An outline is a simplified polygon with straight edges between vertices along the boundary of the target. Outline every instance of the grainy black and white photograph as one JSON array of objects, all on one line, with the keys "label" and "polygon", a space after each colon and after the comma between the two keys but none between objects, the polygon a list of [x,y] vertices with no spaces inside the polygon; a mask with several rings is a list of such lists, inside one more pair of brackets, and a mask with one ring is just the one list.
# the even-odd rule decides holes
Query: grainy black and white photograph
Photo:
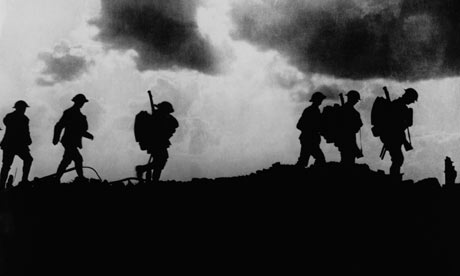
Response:
[{"label": "grainy black and white photograph", "polygon": [[457,171],[460,161],[460,2],[455,0],[0,0],[0,276],[50,274],[108,275],[115,272],[131,275],[191,273],[209,274],[272,273],[287,275],[296,273],[334,275],[349,273],[356,275],[460,275],[460,188]]}]

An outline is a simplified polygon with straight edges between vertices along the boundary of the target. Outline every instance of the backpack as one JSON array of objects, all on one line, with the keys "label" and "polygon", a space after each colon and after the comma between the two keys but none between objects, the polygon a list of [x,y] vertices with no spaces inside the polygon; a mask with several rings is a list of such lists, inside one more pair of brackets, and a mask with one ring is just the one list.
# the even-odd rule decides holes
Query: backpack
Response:
[{"label": "backpack", "polygon": [[341,124],[341,120],[342,116],[341,115],[342,108],[339,104],[335,104],[331,106],[325,106],[322,113],[322,121],[321,134],[325,139],[327,143],[335,143],[339,141],[340,137]]},{"label": "backpack", "polygon": [[391,121],[388,117],[391,113],[391,100],[387,99],[383,97],[377,97],[374,102],[372,106],[371,113],[371,123],[372,127],[371,129],[372,133],[375,137],[379,137],[382,133],[386,132],[388,128]]},{"label": "backpack", "polygon": [[134,133],[136,142],[138,142],[140,146],[141,150],[147,150],[150,142],[153,136],[152,130],[153,116],[146,111],[141,111],[135,116],[134,129]]}]

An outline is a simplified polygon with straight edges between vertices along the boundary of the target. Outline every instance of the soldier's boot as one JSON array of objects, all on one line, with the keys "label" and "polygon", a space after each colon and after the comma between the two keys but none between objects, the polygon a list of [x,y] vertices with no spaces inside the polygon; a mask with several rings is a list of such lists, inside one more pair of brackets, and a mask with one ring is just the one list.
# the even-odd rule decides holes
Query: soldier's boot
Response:
[{"label": "soldier's boot", "polygon": [[62,177],[67,167],[71,162],[68,158],[64,157],[60,164],[59,165],[57,171],[55,175],[55,179],[53,180],[57,183],[60,183]]},{"label": "soldier's boot", "polygon": [[80,160],[76,160],[75,162],[75,166],[76,172],[79,178],[81,179],[85,179],[83,172],[83,164],[82,160],[80,163]]},{"label": "soldier's boot", "polygon": [[13,175],[9,175],[8,179],[6,183],[6,189],[9,189],[13,187],[13,183],[14,179]]},{"label": "soldier's boot", "polygon": [[143,180],[143,171],[144,173],[143,167],[145,167],[141,165],[137,165],[135,168],[136,173],[136,177],[140,180]]},{"label": "soldier's boot", "polygon": [[157,169],[153,171],[152,176],[152,183],[158,183],[161,175],[161,171],[163,170]]},{"label": "soldier's boot", "polygon": [[151,168],[148,168],[146,172],[146,179],[147,183],[151,183],[152,182],[152,178],[153,172]]},{"label": "soldier's boot", "polygon": [[26,183],[28,182],[28,178],[30,171],[32,163],[32,158],[29,159],[24,161],[23,168],[22,183]]},{"label": "soldier's boot", "polygon": [[398,182],[402,181],[402,177],[403,175],[404,174],[400,173],[400,168],[401,167],[392,165],[390,168],[390,175],[392,180]]}]

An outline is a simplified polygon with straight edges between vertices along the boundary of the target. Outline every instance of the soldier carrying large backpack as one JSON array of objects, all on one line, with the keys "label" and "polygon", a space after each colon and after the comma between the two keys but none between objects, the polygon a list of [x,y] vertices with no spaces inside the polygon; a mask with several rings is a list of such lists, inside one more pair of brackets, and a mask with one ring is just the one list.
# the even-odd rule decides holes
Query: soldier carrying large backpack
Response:
[{"label": "soldier carrying large backpack", "polygon": [[399,98],[393,101],[390,100],[388,90],[384,87],[386,98],[378,97],[375,101],[372,108],[371,115],[372,132],[374,136],[379,137],[383,143],[383,147],[380,156],[383,159],[387,150],[391,157],[392,164],[390,168],[390,175],[400,180],[401,176],[400,169],[404,161],[404,156],[402,152],[402,147],[403,145],[406,151],[412,150],[412,145],[410,139],[409,127],[413,125],[413,110],[407,106],[418,100],[418,94],[416,90],[412,88],[405,89],[405,93]]},{"label": "soldier carrying large backpack", "polygon": [[320,133],[322,120],[321,113],[319,107],[324,99],[326,98],[325,95],[320,92],[316,92],[312,94],[310,101],[312,104],[304,110],[297,124],[297,128],[301,131],[300,137],[301,149],[300,155],[296,164],[297,166],[302,167],[306,167],[308,164],[310,156],[313,156],[315,159],[315,164],[321,164],[325,163],[325,158],[323,153],[320,147],[321,137]]},{"label": "soldier carrying large backpack", "polygon": [[324,107],[322,115],[322,122],[321,133],[327,143],[333,143],[339,149],[341,156],[341,163],[345,165],[355,164],[355,159],[363,156],[362,149],[357,146],[356,135],[360,130],[363,124],[359,112],[353,107],[360,101],[360,93],[354,90],[350,90],[347,94],[348,99],[346,103],[345,102],[342,94],[339,95],[341,104],[337,103],[333,105]]},{"label": "soldier carrying large backpack", "polygon": [[141,150],[145,150],[151,155],[148,163],[144,165],[139,165],[135,167],[136,173],[138,179],[143,179],[143,174],[146,173],[146,178],[147,182],[156,182],[160,179],[161,173],[164,168],[169,157],[168,149],[171,144],[169,140],[173,135],[179,125],[178,122],[171,114],[174,110],[172,104],[166,101],[156,105],[153,102],[152,96],[150,91],[148,91],[150,99],[152,114],[148,114],[146,111],[141,111],[136,115],[134,129],[136,141],[139,143]]},{"label": "soldier carrying large backpack", "polygon": [[340,130],[340,134],[337,138],[336,144],[340,152],[341,156],[341,163],[345,165],[351,165],[355,163],[355,159],[363,156],[362,151],[357,145],[356,136],[360,130],[363,125],[360,115],[360,113],[353,107],[361,100],[359,92],[351,90],[346,94],[347,98],[347,102],[342,106],[341,113],[339,128]]}]

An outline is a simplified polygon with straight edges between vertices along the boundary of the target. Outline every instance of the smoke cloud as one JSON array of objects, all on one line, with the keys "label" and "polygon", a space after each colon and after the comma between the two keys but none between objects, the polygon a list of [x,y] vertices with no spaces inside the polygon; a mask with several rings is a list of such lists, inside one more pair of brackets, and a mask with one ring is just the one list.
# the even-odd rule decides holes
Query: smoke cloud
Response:
[{"label": "smoke cloud", "polygon": [[136,58],[137,69],[141,71],[163,69],[186,68],[206,73],[215,73],[217,69],[216,55],[209,41],[200,34],[195,19],[195,15],[199,0],[171,0],[167,1],[157,0],[101,0],[102,8],[100,17],[90,22],[101,30],[96,38],[104,43],[108,49],[127,50],[134,49],[138,54]]},{"label": "smoke cloud", "polygon": [[58,83],[71,81],[75,80],[87,72],[90,66],[95,62],[85,57],[82,52],[80,47],[71,47],[63,42],[54,48],[53,52],[43,52],[39,54],[38,58],[44,62],[45,67],[41,72],[43,76],[37,79],[37,84],[43,86],[51,86]]},{"label": "smoke cloud", "polygon": [[303,72],[316,73],[342,78],[358,80],[374,78],[386,78],[402,81],[411,81],[460,75],[460,16],[460,2],[455,0],[432,1],[426,0],[399,0],[383,1],[373,0],[351,1],[339,0],[317,1],[296,0],[288,1],[278,1],[274,0],[254,1],[236,3],[231,11],[236,27],[232,35],[236,39],[245,40],[257,45],[262,49],[274,49],[288,57],[290,62]]}]

